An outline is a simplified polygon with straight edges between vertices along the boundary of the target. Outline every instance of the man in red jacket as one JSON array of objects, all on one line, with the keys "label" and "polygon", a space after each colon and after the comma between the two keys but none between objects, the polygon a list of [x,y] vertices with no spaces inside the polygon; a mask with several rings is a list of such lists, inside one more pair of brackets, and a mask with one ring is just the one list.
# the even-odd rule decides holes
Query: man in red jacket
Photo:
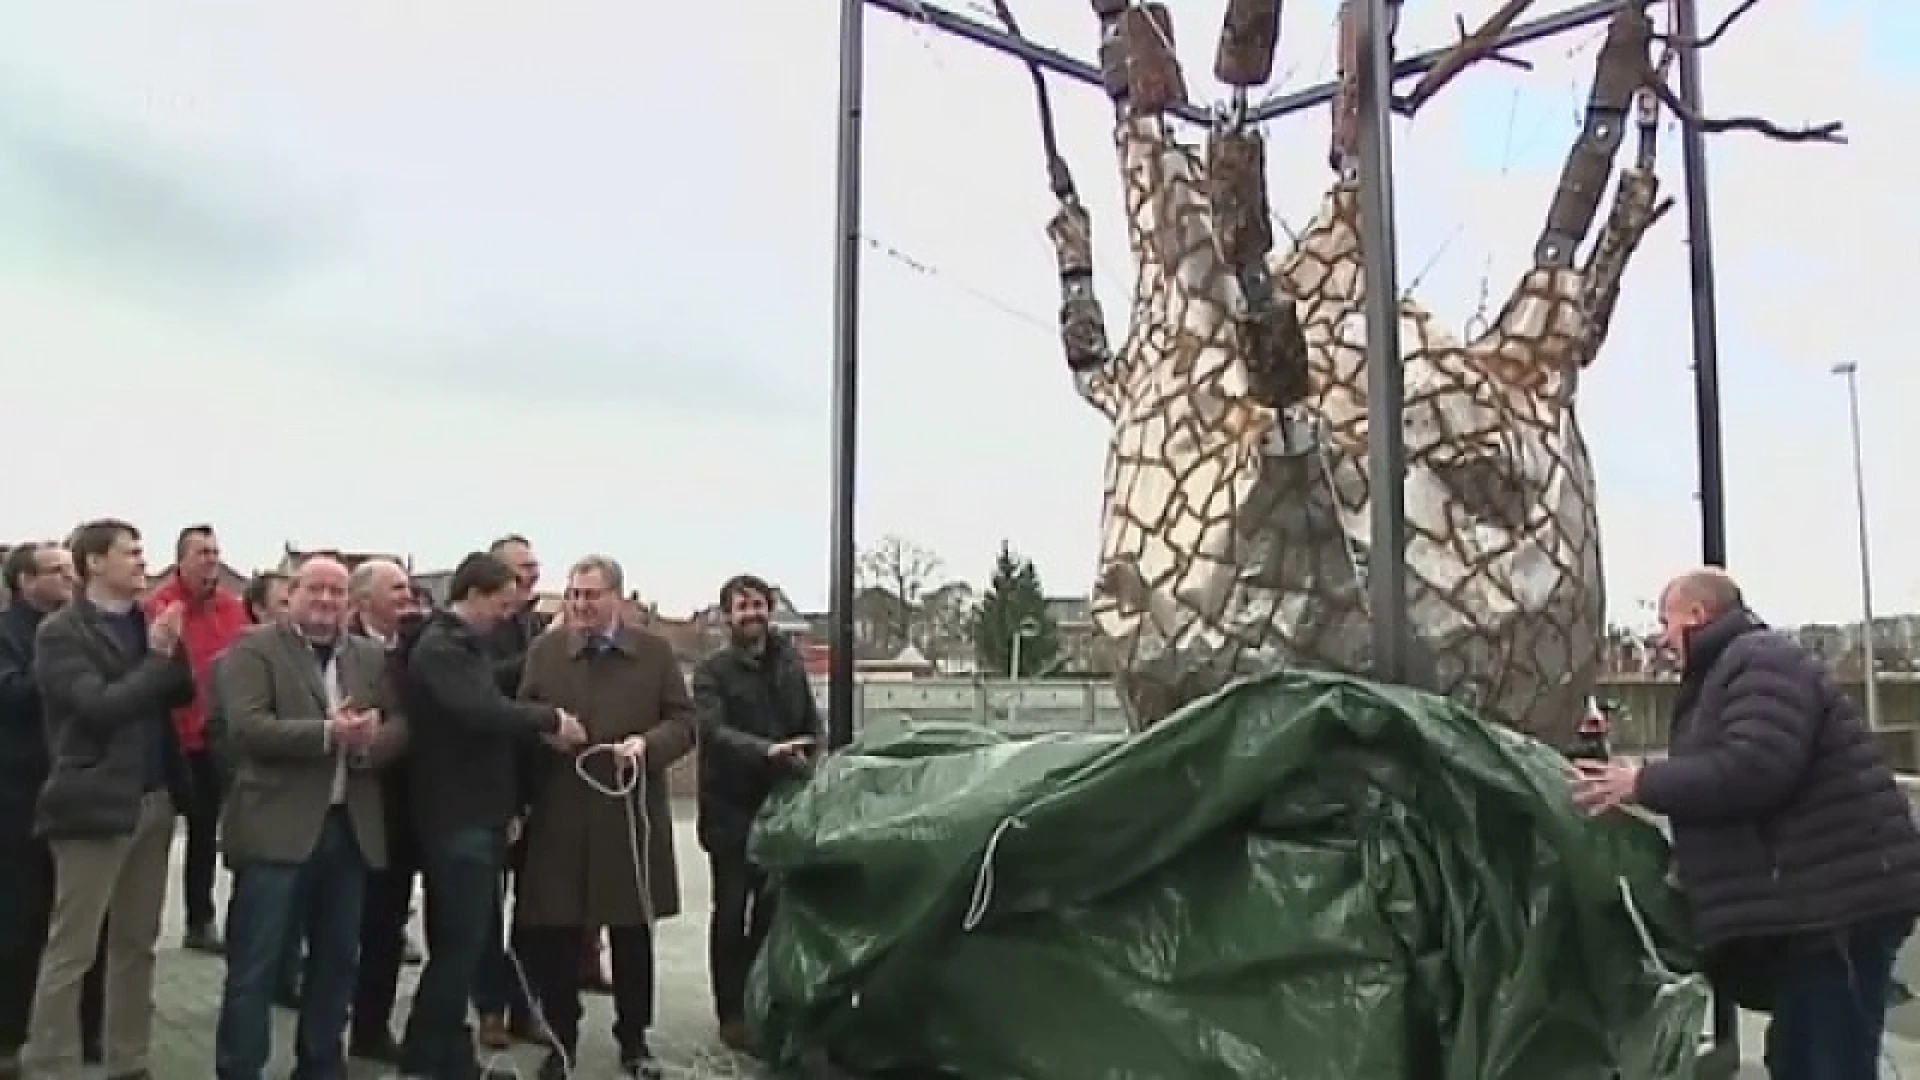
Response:
[{"label": "man in red jacket", "polygon": [[182,809],[188,825],[183,871],[186,922],[185,947],[216,955],[224,946],[215,928],[213,896],[222,785],[206,733],[206,703],[212,662],[250,625],[242,598],[221,585],[221,551],[213,527],[203,524],[186,527],[177,536],[175,566],[164,582],[150,592],[143,603],[150,616],[177,604],[183,613],[181,641],[193,672],[196,693],[191,703],[174,711],[173,722],[190,770],[192,797]]}]

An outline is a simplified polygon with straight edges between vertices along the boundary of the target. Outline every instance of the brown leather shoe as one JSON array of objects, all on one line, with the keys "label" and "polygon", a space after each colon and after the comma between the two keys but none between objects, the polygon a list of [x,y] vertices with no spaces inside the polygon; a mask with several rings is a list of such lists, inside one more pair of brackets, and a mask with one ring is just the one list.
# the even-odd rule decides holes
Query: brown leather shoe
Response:
[{"label": "brown leather shoe", "polygon": [[476,1038],[480,1045],[488,1050],[501,1051],[510,1049],[515,1043],[506,1016],[499,1014],[484,1014],[479,1017],[476,1032]]},{"label": "brown leather shoe", "polygon": [[753,1049],[748,1029],[743,1021],[731,1020],[720,1023],[718,1030],[720,1041],[727,1049],[738,1053],[751,1054]]}]

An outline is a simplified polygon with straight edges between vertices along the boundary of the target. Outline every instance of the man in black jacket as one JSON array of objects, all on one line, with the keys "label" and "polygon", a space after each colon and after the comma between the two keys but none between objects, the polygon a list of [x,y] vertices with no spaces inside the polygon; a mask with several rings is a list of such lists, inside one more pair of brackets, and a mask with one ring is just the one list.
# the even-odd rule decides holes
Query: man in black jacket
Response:
[{"label": "man in black jacket", "polygon": [[[36,631],[46,616],[71,601],[75,579],[71,555],[58,544],[30,542],[11,547],[0,573],[12,605],[0,612],[0,879],[18,886],[0,891],[0,1080],[19,1071],[18,1056],[26,1040],[38,972],[47,935],[53,897],[53,862],[46,844],[32,832],[35,804],[50,767],[43,712],[32,675]],[[106,934],[103,929],[91,967],[83,980],[80,1012],[84,1061],[100,1064]]]},{"label": "man in black jacket", "polygon": [[45,843],[33,835],[34,807],[48,772],[48,754],[40,697],[32,678],[35,633],[46,616],[69,602],[73,589],[72,563],[62,547],[26,542],[10,549],[0,572],[12,603],[0,613],[0,880],[7,883],[0,891],[0,1078],[19,1074],[19,1053],[26,1041],[32,1002],[53,899],[53,864]]},{"label": "man in black jacket", "polygon": [[187,805],[190,780],[169,712],[194,698],[192,675],[179,640],[183,613],[176,605],[147,618],[136,603],[147,579],[138,530],[123,522],[100,519],[76,528],[70,548],[83,588],[70,604],[43,620],[36,635],[35,682],[44,709],[51,769],[36,805],[36,832],[47,841],[55,864],[55,899],[33,1007],[33,1030],[22,1058],[28,1075],[77,1076],[83,1051],[79,1020],[81,988],[111,907],[112,918],[106,946],[105,1059],[110,1078],[146,1077],[150,1050],[156,943],[167,886],[176,806]]},{"label": "man in black jacket", "polygon": [[1631,801],[1670,819],[1674,839],[1673,858],[1711,974],[1745,1006],[1771,1012],[1765,1059],[1774,1080],[1876,1080],[1895,957],[1920,912],[1920,839],[1908,801],[1865,727],[1822,663],[1789,636],[1771,630],[1747,609],[1737,584],[1721,570],[1705,569],[1680,576],[1664,589],[1659,609],[1663,636],[1682,662],[1682,682],[1666,760],[1584,765],[1575,798],[1595,812]]},{"label": "man in black jacket", "polygon": [[[541,575],[540,564],[528,540],[520,534],[509,534],[494,541],[487,552],[508,566],[514,577],[513,610],[492,625],[482,637],[498,686],[507,696],[517,696],[528,654],[535,639],[546,630],[551,620],[536,610],[536,589]],[[508,1048],[516,1037],[538,1042],[546,1041],[507,953],[513,921],[507,918],[505,889],[498,910],[499,927],[490,938],[493,943],[484,957],[474,987],[473,1005],[478,1019],[477,1037],[483,1047],[496,1050]],[[516,765],[515,781],[524,806],[532,803],[531,780],[538,755],[538,744],[528,743]],[[523,838],[517,835],[510,839],[508,878],[514,888],[525,854]]]},{"label": "man in black jacket", "polygon": [[800,655],[786,639],[768,629],[774,591],[763,579],[741,574],[723,584],[719,602],[728,619],[731,643],[702,661],[693,677],[693,693],[700,736],[698,837],[710,860],[713,910],[709,930],[709,967],[721,1040],[733,1050],[749,1049],[743,1010],[747,976],[771,922],[773,900],[766,877],[747,860],[747,839],[753,821],[778,778],[801,769],[827,738]]},{"label": "man in black jacket", "polygon": [[482,1076],[465,1016],[488,944],[499,942],[498,906],[510,824],[525,812],[516,776],[523,746],[542,736],[571,749],[586,740],[579,720],[555,708],[518,702],[502,693],[481,637],[517,607],[513,570],[495,556],[475,553],[461,563],[449,581],[449,610],[432,614],[402,650],[404,701],[410,727],[409,769],[415,818],[424,864],[428,910],[428,959],[415,995],[402,1046],[402,1073],[434,1080],[472,1080]]}]

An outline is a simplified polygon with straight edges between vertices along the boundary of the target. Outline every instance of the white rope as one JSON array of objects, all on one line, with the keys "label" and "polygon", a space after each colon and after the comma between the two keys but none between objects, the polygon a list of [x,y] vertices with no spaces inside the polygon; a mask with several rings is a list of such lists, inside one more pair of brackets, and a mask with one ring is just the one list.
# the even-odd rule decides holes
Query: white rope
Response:
[{"label": "white rope", "polygon": [[[621,800],[628,824],[628,845],[634,873],[634,883],[646,926],[651,930],[658,922],[651,894],[649,866],[652,822],[646,804],[648,791],[645,765],[640,759],[618,755],[618,744],[595,744],[580,749],[572,760],[575,773],[591,790],[603,796]],[[670,1080],[746,1080],[754,1075],[737,1056],[711,1044],[680,1048],[659,1040],[649,1031],[649,1044],[662,1075]],[[551,1027],[509,934],[502,945],[514,973],[517,985],[540,1029],[551,1036]],[[533,1080],[514,1062],[511,1050],[490,1051],[481,1061],[482,1069],[524,1080]],[[589,772],[587,761],[598,754],[615,754],[614,780],[610,783],[602,781]],[[581,1064],[552,1038],[547,1041],[547,1050],[559,1057],[565,1077],[585,1077]],[[500,881],[498,902],[505,908],[506,890],[504,874]]]},{"label": "white rope", "polygon": [[1639,940],[1649,964],[1664,984],[1673,984],[1681,981],[1680,977],[1666,966],[1658,951],[1651,933],[1637,905],[1627,878],[1621,875],[1617,882],[1623,905]]},{"label": "white rope", "polygon": [[1024,828],[1024,823],[1016,816],[1009,816],[999,823],[991,835],[984,851],[971,894],[967,911],[963,917],[962,928],[963,932],[970,932],[977,928],[988,912],[992,901],[995,884],[995,861],[1001,840],[1011,830]]},{"label": "white rope", "polygon": [[[1617,882],[1623,904],[1650,965],[1663,984],[1656,996],[1664,996],[1677,988],[1683,979],[1666,966],[1659,954],[1650,931],[1636,903],[1629,882],[1622,875]],[[1898,1063],[1883,1046],[1881,1057],[1882,1068],[1897,1080],[1902,1076]]]}]

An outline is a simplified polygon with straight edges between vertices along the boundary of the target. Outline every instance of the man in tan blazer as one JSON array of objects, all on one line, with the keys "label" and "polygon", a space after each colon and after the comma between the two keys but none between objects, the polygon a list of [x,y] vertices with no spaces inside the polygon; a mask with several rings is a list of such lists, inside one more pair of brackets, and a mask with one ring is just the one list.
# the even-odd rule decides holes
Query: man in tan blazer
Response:
[{"label": "man in tan blazer", "polygon": [[271,1057],[271,1001],[290,918],[304,917],[308,950],[297,1037],[296,1076],[345,1076],[342,1047],[355,980],[362,896],[367,872],[386,863],[386,834],[377,771],[403,750],[406,728],[394,708],[384,651],[378,644],[345,632],[349,573],[339,561],[317,557],[302,564],[292,578],[287,619],[245,634],[219,664],[219,691],[233,776],[223,822],[224,851],[233,876],[228,929],[227,975],[216,1035],[216,1072],[219,1080],[258,1080]]}]

